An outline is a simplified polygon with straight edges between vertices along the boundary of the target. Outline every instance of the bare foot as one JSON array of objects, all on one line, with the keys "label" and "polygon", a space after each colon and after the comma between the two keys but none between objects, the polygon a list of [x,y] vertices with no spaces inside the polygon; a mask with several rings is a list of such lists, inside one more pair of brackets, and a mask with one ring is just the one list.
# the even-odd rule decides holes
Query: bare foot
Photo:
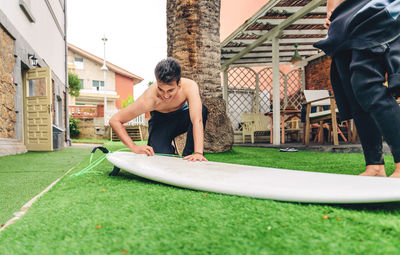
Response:
[{"label": "bare foot", "polygon": [[[384,165],[368,165],[363,173],[360,174],[360,176],[376,176],[385,177],[387,176],[384,167]],[[400,175],[400,172],[399,173]]]},{"label": "bare foot", "polygon": [[396,163],[396,167],[395,171],[389,176],[395,178],[400,178],[400,163]]}]

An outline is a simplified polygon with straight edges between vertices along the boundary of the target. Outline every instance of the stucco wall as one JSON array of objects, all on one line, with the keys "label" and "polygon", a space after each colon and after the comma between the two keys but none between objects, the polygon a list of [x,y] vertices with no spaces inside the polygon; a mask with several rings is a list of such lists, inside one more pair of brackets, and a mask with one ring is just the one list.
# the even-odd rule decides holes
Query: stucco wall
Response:
[{"label": "stucco wall", "polygon": [[14,55],[14,40],[5,32],[0,25],[0,138],[16,138],[15,131],[16,119],[15,104],[16,88],[13,82],[12,77],[12,73],[14,69],[15,60]]},{"label": "stucco wall", "polygon": [[117,94],[120,95],[120,99],[119,97],[116,102],[116,106],[118,109],[122,109],[122,100],[126,100],[128,97],[129,96],[134,96],[133,84],[133,79],[121,75],[117,73],[115,74],[116,90]]}]

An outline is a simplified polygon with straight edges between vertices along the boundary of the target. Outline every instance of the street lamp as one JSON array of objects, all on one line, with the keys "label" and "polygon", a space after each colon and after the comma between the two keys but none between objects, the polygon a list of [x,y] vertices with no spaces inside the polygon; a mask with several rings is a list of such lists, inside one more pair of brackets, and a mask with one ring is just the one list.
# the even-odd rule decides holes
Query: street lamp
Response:
[{"label": "street lamp", "polygon": [[[105,49],[106,41],[108,40],[105,35],[104,35],[102,39],[101,40],[103,41],[104,45],[104,53],[103,66],[101,68],[102,72],[103,70],[104,78],[104,86],[103,90],[104,98],[104,121],[106,125],[106,120],[107,104],[106,87],[106,73],[108,70],[107,65],[106,67],[106,62]],[[100,87],[100,84],[99,85]]]}]

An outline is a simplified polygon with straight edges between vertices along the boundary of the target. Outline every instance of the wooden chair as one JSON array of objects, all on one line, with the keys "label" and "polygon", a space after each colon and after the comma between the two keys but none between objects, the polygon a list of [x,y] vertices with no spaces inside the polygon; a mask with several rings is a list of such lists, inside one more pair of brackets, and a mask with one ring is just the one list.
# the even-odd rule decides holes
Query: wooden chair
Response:
[{"label": "wooden chair", "polygon": [[259,135],[263,135],[269,132],[271,137],[272,133],[271,132],[271,121],[270,117],[263,115],[265,114],[259,113],[243,113],[242,116],[242,132],[243,144],[245,141],[245,137],[248,135],[252,136],[251,137],[251,143],[254,144],[255,138],[255,136]]},{"label": "wooden chair", "polygon": [[[335,101],[334,97],[329,95],[329,90],[304,90],[304,94],[306,102],[306,110],[304,138],[305,145],[309,145],[310,135],[310,124],[315,123],[319,123],[321,129],[319,132],[323,132],[323,126],[323,121],[327,120],[331,120],[332,126],[331,131],[332,129],[333,145],[339,145],[338,137],[337,110]],[[317,107],[317,112],[311,113],[311,107]],[[330,108],[327,110],[323,110],[323,106],[327,106]],[[324,134],[322,133],[322,138]]]},{"label": "wooden chair", "polygon": [[285,121],[285,135],[290,135],[294,133],[296,134],[296,141],[299,142],[300,140],[300,124],[301,120],[300,117],[296,116],[292,116]]}]

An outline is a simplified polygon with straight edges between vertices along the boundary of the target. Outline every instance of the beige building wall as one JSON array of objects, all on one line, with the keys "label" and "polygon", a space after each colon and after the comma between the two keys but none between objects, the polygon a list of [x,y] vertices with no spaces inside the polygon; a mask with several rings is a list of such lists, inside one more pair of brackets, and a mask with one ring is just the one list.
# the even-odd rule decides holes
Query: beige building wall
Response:
[{"label": "beige building wall", "polygon": [[[0,0],[0,10],[11,20],[13,25],[35,51],[30,53],[36,53],[36,55],[39,59],[39,63],[44,60],[61,81],[65,81],[65,59],[60,56],[65,56],[65,43],[64,39],[65,35],[64,18],[64,0],[50,0],[46,1],[28,0]],[[29,11],[29,15],[25,14],[21,9],[20,4],[24,4],[25,8]],[[33,19],[35,21],[30,23],[29,18]]]},{"label": "beige building wall", "polygon": [[[99,64],[85,57],[74,52],[69,50],[68,53],[68,66],[74,66],[74,61],[75,57],[79,58],[83,58],[83,69],[79,69],[75,67],[72,72],[76,74],[79,78],[84,80],[83,89],[92,90],[92,80],[104,81],[104,74],[101,70],[102,65]],[[105,91],[115,91],[115,73],[111,71],[106,71],[106,76]]]}]

